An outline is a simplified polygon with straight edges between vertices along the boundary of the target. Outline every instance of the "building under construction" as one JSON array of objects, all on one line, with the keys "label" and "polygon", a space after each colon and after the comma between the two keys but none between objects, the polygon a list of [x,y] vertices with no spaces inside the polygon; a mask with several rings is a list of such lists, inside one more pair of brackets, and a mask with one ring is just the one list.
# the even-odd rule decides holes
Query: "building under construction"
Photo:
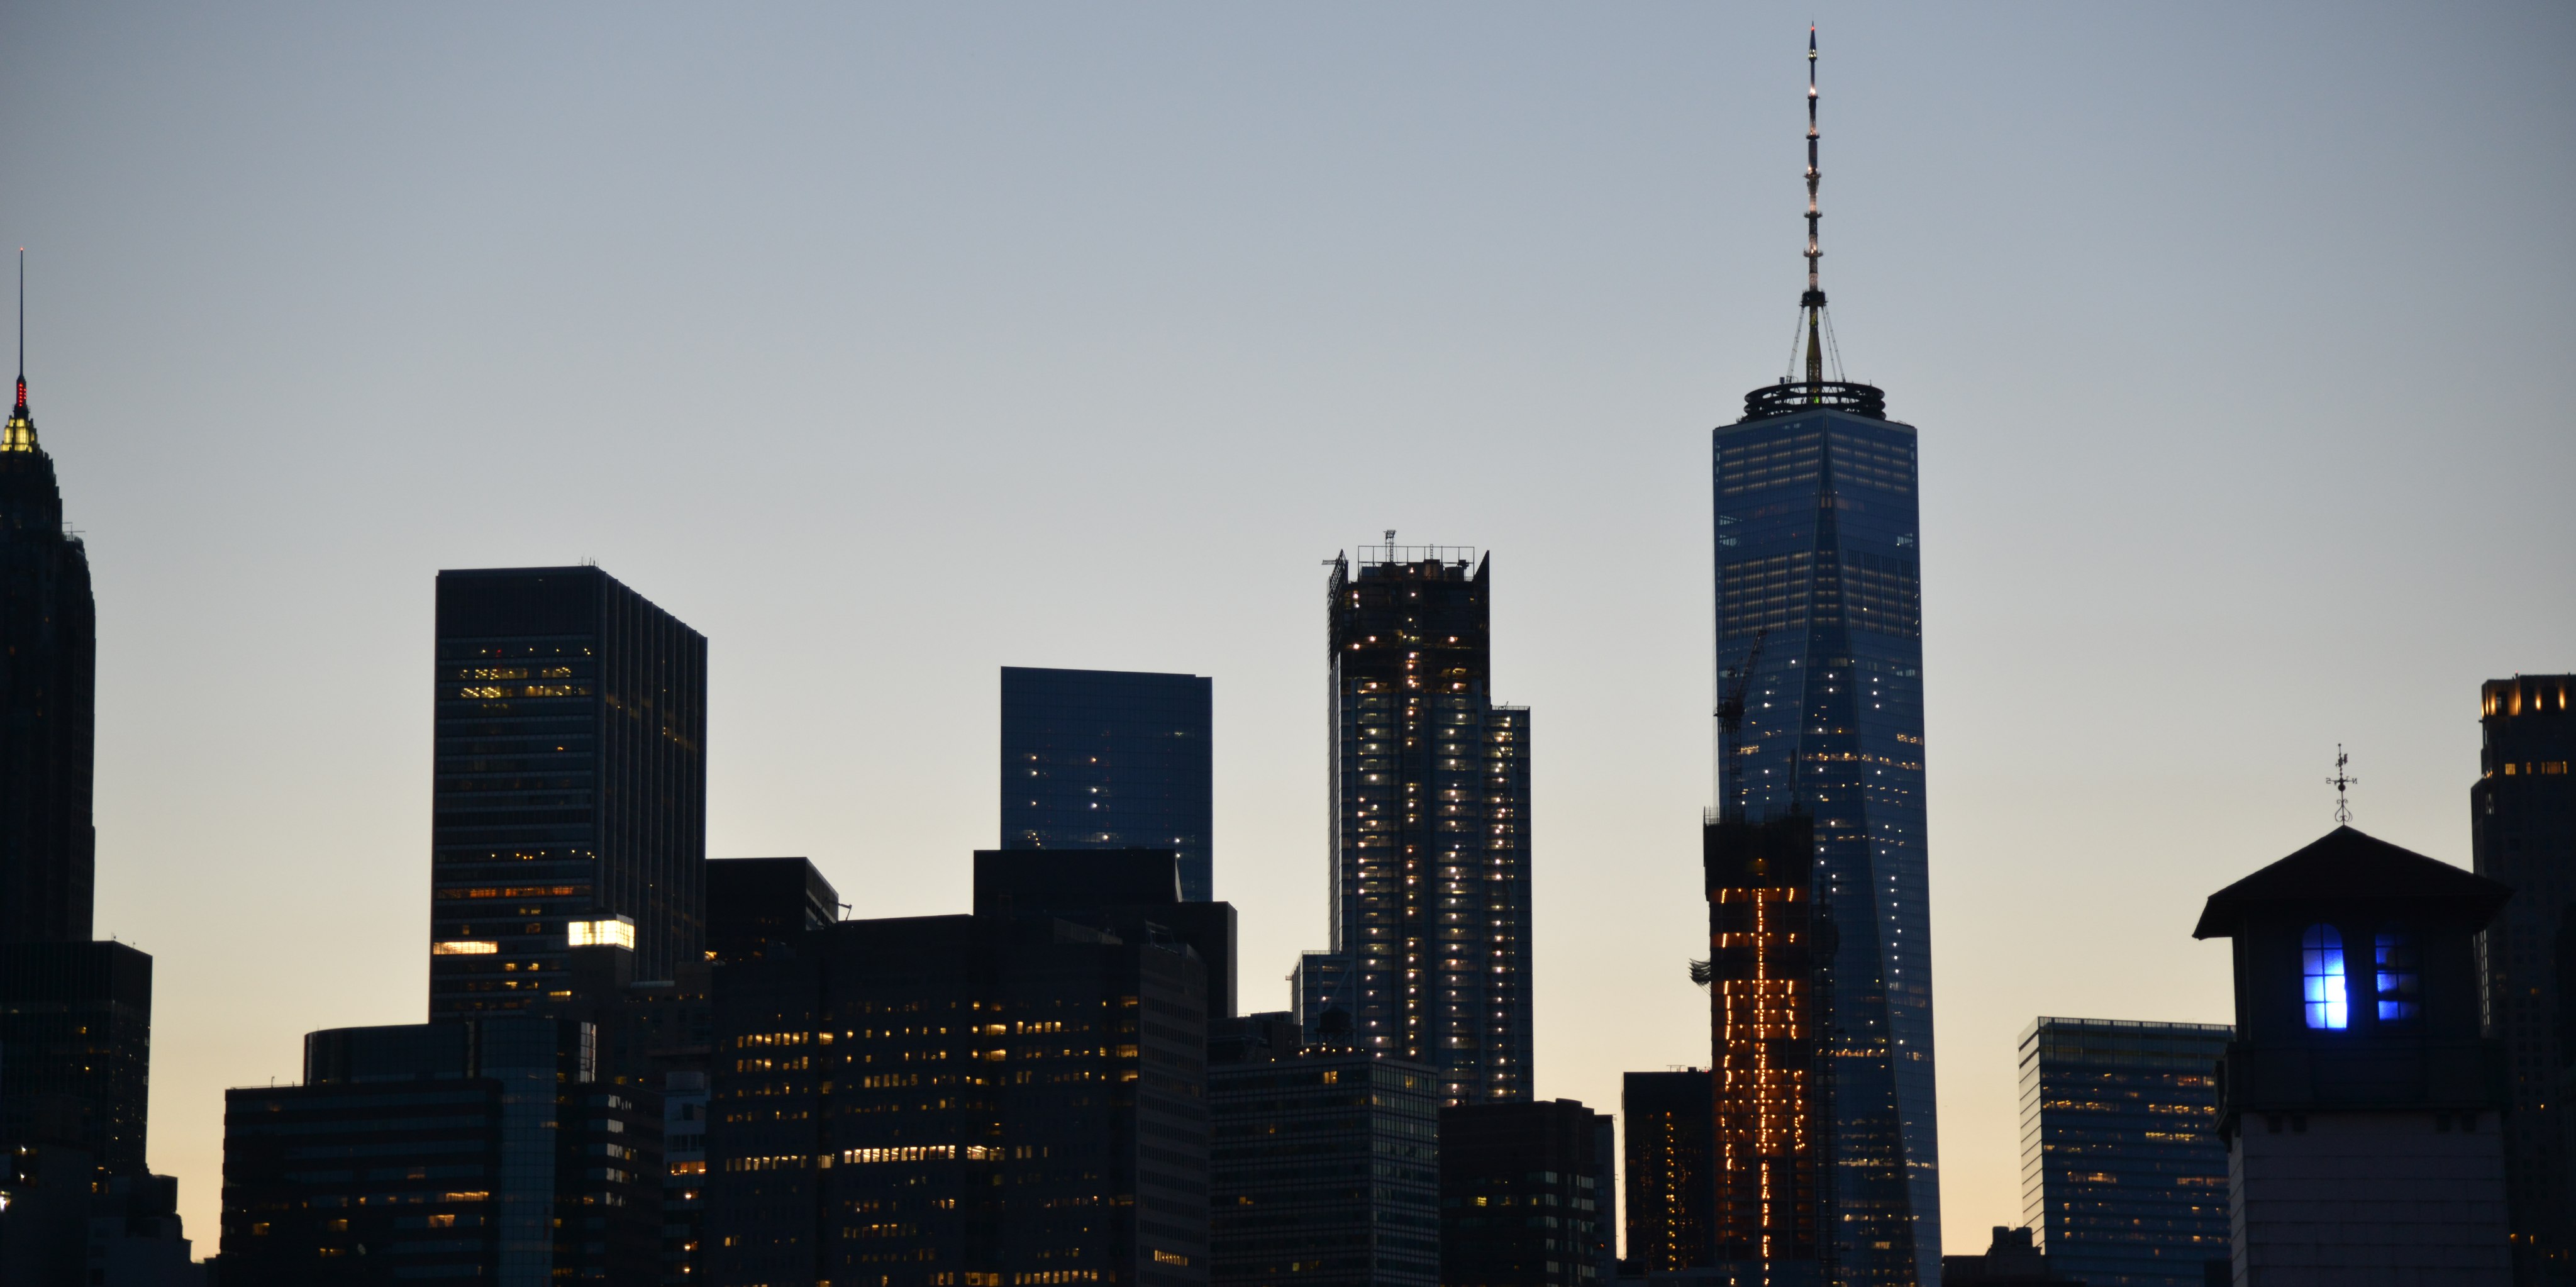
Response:
[{"label": "building under construction", "polygon": [[1833,947],[1833,928],[1813,893],[1814,829],[1809,815],[1793,810],[1759,824],[1711,815],[1703,827],[1703,859],[1710,920],[1710,956],[1693,970],[1709,987],[1712,1029],[1712,1195],[1708,1243],[1713,1268],[1742,1270],[1747,1282],[1793,1287],[1828,1282],[1831,1261],[1829,1170],[1830,1077],[1823,1031],[1831,1005],[1820,967]]}]

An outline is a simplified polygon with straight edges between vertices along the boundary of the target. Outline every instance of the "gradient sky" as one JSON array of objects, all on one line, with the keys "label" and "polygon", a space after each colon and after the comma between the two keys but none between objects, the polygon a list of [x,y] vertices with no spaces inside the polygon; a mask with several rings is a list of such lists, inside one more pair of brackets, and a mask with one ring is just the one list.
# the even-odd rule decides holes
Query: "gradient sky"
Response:
[{"label": "gradient sky", "polygon": [[1799,277],[1804,27],[1823,23],[1825,271],[1845,356],[1921,434],[1931,873],[1946,1243],[1965,1252],[2020,1215],[2013,1042],[2035,1014],[2227,1021],[2226,948],[2188,937],[2205,894],[2329,829],[2335,743],[2353,752],[2358,826],[2464,864],[2480,680],[2575,667],[2576,11],[2565,5],[1432,5],[0,7],[0,240],[29,247],[32,406],[95,566],[99,623],[98,926],[158,959],[151,1161],[180,1178],[189,1231],[215,1249],[223,1087],[298,1077],[302,1032],[424,1017],[434,571],[591,559],[711,637],[710,853],[811,855],[863,917],[963,911],[970,849],[995,843],[999,665],[1185,670],[1216,679],[1216,888],[1241,908],[1245,1004],[1279,1007],[1295,951],[1325,943],[1323,559],[1377,534],[1493,550],[1498,697],[1535,707],[1538,1091],[1613,1107],[1621,1071],[1707,1061],[1697,827],[1711,772],[1708,430],[1786,366]]}]

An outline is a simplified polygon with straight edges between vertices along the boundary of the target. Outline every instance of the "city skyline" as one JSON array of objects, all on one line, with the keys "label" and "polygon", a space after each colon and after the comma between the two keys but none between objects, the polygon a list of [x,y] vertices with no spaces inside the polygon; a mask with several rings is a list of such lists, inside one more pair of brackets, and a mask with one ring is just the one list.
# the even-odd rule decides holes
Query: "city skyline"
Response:
[{"label": "city skyline", "polygon": [[[301,1032],[418,1019],[432,743],[421,684],[435,568],[599,562],[710,638],[709,852],[811,853],[861,916],[953,908],[991,828],[991,673],[1001,663],[1189,672],[1216,678],[1217,895],[1244,907],[1245,1009],[1283,1005],[1274,977],[1317,941],[1312,557],[1350,531],[1470,532],[1510,560],[1495,632],[1512,695],[1550,714],[1536,774],[1538,1094],[1615,1104],[1618,1071],[1699,1059],[1707,1010],[1679,970],[1705,908],[1639,891],[1686,889],[1708,777],[1707,558],[1696,439],[1772,368],[1780,293],[1795,276],[1781,50],[1806,17],[1648,11],[1589,20],[1506,14],[1463,45],[1439,18],[1391,16],[1375,52],[1278,18],[1031,19],[1032,36],[940,21],[611,39],[570,79],[642,114],[629,126],[534,72],[595,46],[581,24],[532,18],[498,42],[347,15],[303,32],[187,25],[119,33],[69,14],[8,18],[0,231],[31,246],[30,378],[100,585],[99,933],[138,941],[159,960],[152,1149],[201,1238],[211,1227],[219,1088],[288,1074]],[[2499,8],[2474,21],[2380,10],[2331,25],[2257,14],[2219,40],[2189,15],[1824,16],[1837,61],[1837,315],[1900,419],[1926,426],[1927,653],[1944,1187],[1953,1251],[2016,1213],[2010,1042],[2035,1013],[2225,1021],[2224,957],[2186,940],[2192,904],[2224,877],[2324,829],[2333,742],[2354,748],[2360,826],[2465,866],[2480,682],[2565,668],[2570,606],[2545,588],[2566,540],[2565,321],[2537,308],[2567,285],[2568,94],[2545,74],[2571,48],[2564,14]],[[846,152],[709,149],[707,130],[797,140],[812,119],[895,122],[927,110],[943,152],[872,124]],[[2503,302],[2459,255],[2458,191],[2505,175],[2479,230],[2516,278]],[[651,95],[684,46],[712,52],[700,124]],[[759,86],[836,83],[786,44],[869,52],[848,99]],[[1103,579],[1148,559],[1189,592],[1107,607]],[[800,186],[748,182],[792,155],[859,155]],[[712,168],[659,214],[591,217],[650,205],[682,152]],[[999,122],[969,107],[1004,71],[1033,77]],[[2043,915],[2117,894],[2117,913],[2055,927]],[[957,561],[1001,569],[970,603],[957,597]],[[532,194],[501,212],[455,197],[499,184]],[[2055,219],[2010,210],[2035,168]],[[859,237],[799,211],[874,210]],[[852,204],[881,171],[920,194]],[[1355,484],[1340,464],[1370,448],[1394,458]],[[275,683],[280,641],[317,658]],[[1415,484],[1464,460],[1457,487]]]}]

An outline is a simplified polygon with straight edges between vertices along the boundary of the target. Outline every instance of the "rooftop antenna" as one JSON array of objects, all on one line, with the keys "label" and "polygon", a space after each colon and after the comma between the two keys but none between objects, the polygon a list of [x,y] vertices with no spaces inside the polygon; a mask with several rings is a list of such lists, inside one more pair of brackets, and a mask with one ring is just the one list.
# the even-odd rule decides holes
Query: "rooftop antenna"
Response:
[{"label": "rooftop antenna", "polygon": [[18,290],[16,404],[17,414],[23,418],[27,402],[24,355],[26,330],[25,321],[25,251],[23,245],[18,251]]},{"label": "rooftop antenna", "polygon": [[1807,93],[1808,113],[1806,183],[1808,200],[1805,217],[1808,226],[1805,256],[1808,262],[1806,287],[1800,301],[1799,338],[1793,338],[1792,363],[1796,368],[1800,343],[1804,346],[1803,376],[1813,398],[1826,380],[1827,355],[1831,351],[1837,379],[1841,376],[1838,346],[1834,343],[1825,294],[1820,285],[1820,184],[1817,70],[1818,49],[1816,28],[1811,24],[1809,49],[1810,83]]},{"label": "rooftop antenna", "polygon": [[33,452],[38,450],[35,431],[28,405],[24,357],[26,332],[25,321],[25,253],[23,246],[19,249],[18,316],[18,366],[15,390],[15,402],[4,429],[0,429],[0,452]]},{"label": "rooftop antenna", "polygon": [[1387,562],[1391,564],[1395,562],[1395,539],[1397,534],[1396,529],[1383,529],[1384,539],[1387,546]]},{"label": "rooftop antenna", "polygon": [[2335,762],[2336,775],[2326,780],[2327,784],[2335,787],[2337,791],[2335,819],[2338,826],[2350,826],[2352,817],[2345,791],[2351,785],[2357,785],[2359,780],[2349,776],[2347,769],[2349,757],[2339,742]]}]

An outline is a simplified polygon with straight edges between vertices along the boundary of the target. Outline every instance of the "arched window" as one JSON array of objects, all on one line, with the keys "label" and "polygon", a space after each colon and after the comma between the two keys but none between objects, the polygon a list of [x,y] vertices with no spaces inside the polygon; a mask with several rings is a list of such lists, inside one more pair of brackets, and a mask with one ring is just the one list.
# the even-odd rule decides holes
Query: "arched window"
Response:
[{"label": "arched window", "polygon": [[2330,925],[2318,924],[2308,928],[2303,936],[2302,953],[2306,1026],[2312,1029],[2342,1030],[2348,1026],[2348,1002],[2344,954],[2338,931]]},{"label": "arched window", "polygon": [[2412,935],[2396,928],[2382,928],[2375,937],[2375,976],[2378,1020],[2385,1024],[2411,1023],[2420,1017],[2421,996],[2419,951]]}]

